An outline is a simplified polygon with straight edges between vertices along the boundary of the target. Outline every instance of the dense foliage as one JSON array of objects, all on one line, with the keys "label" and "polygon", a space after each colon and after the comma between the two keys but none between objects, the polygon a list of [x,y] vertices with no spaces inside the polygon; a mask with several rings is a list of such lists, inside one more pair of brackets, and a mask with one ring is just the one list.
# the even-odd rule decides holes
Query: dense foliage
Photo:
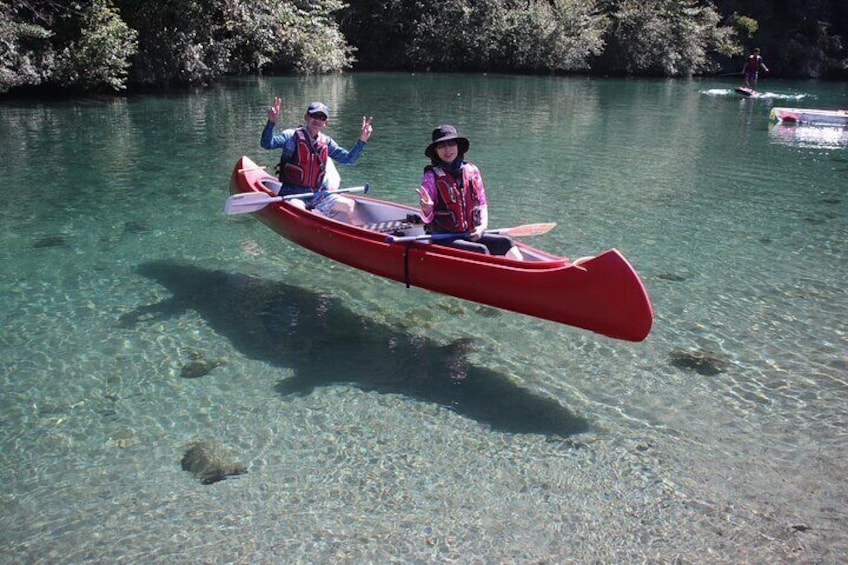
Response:
[{"label": "dense foliage", "polygon": [[576,72],[662,76],[688,76],[716,71],[741,69],[742,54],[755,45],[761,47],[771,70],[782,76],[817,76],[848,77],[848,3],[844,0],[581,0],[364,0],[348,3],[331,0],[0,0],[0,92],[34,86],[88,91],[207,84],[225,75],[260,73],[328,73],[350,69],[549,73]]},{"label": "dense foliage", "polygon": [[353,62],[353,49],[338,29],[335,14],[345,6],[340,0],[74,0],[2,0],[0,7],[0,91],[26,85],[120,90],[129,85],[155,87],[206,84],[227,74],[268,72],[285,73],[327,73],[349,68]]},{"label": "dense foliage", "polygon": [[475,71],[488,70],[550,72],[588,69],[590,56],[601,54],[607,19],[597,8],[595,0],[568,0],[515,2],[500,0],[432,0],[428,2],[413,0],[362,0],[347,8],[341,26],[353,44],[357,46],[361,66],[366,68],[444,71]]},{"label": "dense foliage", "polygon": [[352,49],[338,30],[332,14],[344,6],[339,0],[297,0],[291,1],[269,0],[167,0],[152,2],[137,0],[113,0],[121,9],[127,22],[140,33],[140,50],[134,61],[133,82],[145,85],[205,84],[224,75],[262,72],[325,73],[348,68],[352,62]]},{"label": "dense foliage", "polygon": [[607,48],[598,66],[615,73],[684,76],[715,70],[717,66],[715,54],[729,56],[741,53],[741,49],[735,40],[735,30],[728,26],[722,26],[719,14],[713,7],[701,4],[696,0],[623,0],[610,4],[610,16],[613,22],[607,37]]},{"label": "dense foliage", "polygon": [[137,48],[137,32],[127,26],[118,13],[106,0],[95,0],[80,13],[79,23],[80,27],[79,34],[57,53],[54,80],[66,86],[80,87],[84,89],[95,89],[102,85],[118,90],[124,88],[127,74],[130,64],[129,57],[135,53]]}]

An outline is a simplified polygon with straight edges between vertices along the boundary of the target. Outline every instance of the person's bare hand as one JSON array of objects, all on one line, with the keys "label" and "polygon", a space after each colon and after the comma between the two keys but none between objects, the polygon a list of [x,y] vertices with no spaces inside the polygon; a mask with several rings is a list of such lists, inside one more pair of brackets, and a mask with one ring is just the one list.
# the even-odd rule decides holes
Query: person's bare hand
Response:
[{"label": "person's bare hand", "polygon": [[424,216],[429,216],[432,211],[434,207],[434,202],[428,191],[426,190],[424,186],[419,187],[415,190],[419,194],[421,210]]},{"label": "person's bare hand", "polygon": [[372,133],[373,129],[371,124],[373,119],[371,116],[363,116],[362,121],[360,140],[364,142],[368,141]]},{"label": "person's bare hand", "polygon": [[279,117],[281,109],[281,100],[279,97],[275,97],[272,105],[267,109],[268,121],[272,123],[276,123]]},{"label": "person's bare hand", "polygon": [[485,233],[485,226],[476,226],[467,238],[467,239],[471,241],[477,241],[481,239]]}]

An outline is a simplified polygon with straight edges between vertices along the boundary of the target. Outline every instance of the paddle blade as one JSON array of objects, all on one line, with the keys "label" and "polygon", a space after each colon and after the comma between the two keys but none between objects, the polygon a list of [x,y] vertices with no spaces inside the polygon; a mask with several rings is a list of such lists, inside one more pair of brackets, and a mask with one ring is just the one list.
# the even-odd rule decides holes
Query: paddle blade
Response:
[{"label": "paddle blade", "polygon": [[261,210],[271,203],[283,200],[283,197],[273,197],[265,193],[255,192],[250,193],[240,193],[232,195],[225,200],[224,213],[228,215],[249,213]]},{"label": "paddle blade", "polygon": [[508,228],[504,228],[497,230],[491,230],[492,232],[515,237],[541,235],[550,231],[557,225],[554,221],[549,223],[543,223],[529,224]]}]

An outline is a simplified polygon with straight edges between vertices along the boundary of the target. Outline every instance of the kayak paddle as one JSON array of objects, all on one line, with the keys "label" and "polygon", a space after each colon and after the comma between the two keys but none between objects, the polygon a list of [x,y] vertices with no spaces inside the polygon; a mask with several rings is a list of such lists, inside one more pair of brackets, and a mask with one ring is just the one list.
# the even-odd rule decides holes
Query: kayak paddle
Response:
[{"label": "kayak paddle", "polygon": [[[529,224],[507,228],[486,230],[486,233],[495,234],[499,234],[519,237],[545,234],[555,227],[557,223],[545,223]],[[385,242],[392,243],[418,241],[442,241],[446,240],[459,239],[471,235],[468,233],[439,233],[435,234],[427,234],[415,236],[387,236]]]},{"label": "kayak paddle", "polygon": [[554,222],[549,222],[547,223],[543,223],[529,224],[508,228],[495,229],[491,230],[487,230],[487,233],[493,233],[518,237],[540,235],[544,234],[552,230],[557,224]]},{"label": "kayak paddle", "polygon": [[[227,199],[224,206],[224,213],[230,215],[254,212],[260,210],[273,203],[288,200],[308,198],[313,197],[316,193],[312,192],[306,193],[281,196],[270,196],[269,194],[260,192],[248,192],[231,195]],[[333,194],[349,192],[361,192],[368,193],[370,186],[367,182],[364,186],[352,187],[331,191],[327,191],[328,194]]]}]

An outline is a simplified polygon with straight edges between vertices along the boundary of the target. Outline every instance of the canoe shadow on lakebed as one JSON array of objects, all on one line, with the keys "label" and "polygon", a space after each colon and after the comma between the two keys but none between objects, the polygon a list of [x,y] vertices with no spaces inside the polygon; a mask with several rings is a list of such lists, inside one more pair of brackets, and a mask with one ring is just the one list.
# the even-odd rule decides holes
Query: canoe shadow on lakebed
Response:
[{"label": "canoe shadow on lakebed", "polygon": [[280,381],[275,389],[284,397],[309,394],[315,387],[346,383],[366,391],[401,394],[420,401],[433,402],[504,432],[566,436],[586,431],[589,425],[554,399],[535,394],[519,386],[506,375],[471,363],[466,356],[473,348],[472,340],[461,340],[444,346],[431,339],[390,327],[351,311],[336,297],[284,283],[238,273],[207,269],[177,261],[155,261],[138,266],[138,273],[165,286],[173,296],[162,302],[139,307],[121,317],[121,325],[126,328],[180,315],[187,310],[195,310],[221,335],[229,339],[237,349],[250,358],[294,369],[294,376]]}]

